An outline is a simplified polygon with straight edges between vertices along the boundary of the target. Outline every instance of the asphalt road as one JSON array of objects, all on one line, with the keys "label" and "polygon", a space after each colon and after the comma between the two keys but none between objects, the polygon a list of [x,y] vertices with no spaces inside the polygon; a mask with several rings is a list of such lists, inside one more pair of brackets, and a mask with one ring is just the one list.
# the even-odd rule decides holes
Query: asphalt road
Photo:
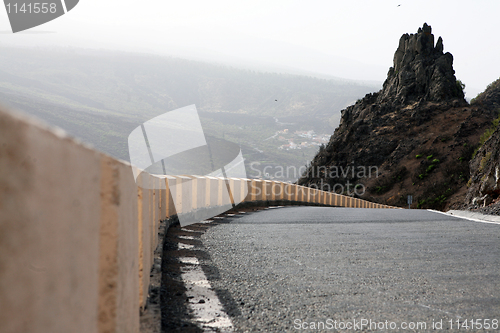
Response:
[{"label": "asphalt road", "polygon": [[206,275],[238,332],[284,332],[337,331],[357,331],[378,332],[479,331],[479,325],[491,332],[499,332],[500,305],[500,225],[473,222],[423,210],[397,210],[308,207],[285,207],[237,215],[205,226],[198,239],[199,257]]}]

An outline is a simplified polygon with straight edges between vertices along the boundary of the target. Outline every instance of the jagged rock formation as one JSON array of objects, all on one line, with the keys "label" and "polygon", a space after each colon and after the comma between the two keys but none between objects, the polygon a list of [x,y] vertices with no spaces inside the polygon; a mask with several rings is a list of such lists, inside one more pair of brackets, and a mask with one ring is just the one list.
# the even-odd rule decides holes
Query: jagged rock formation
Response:
[{"label": "jagged rock formation", "polygon": [[434,36],[431,32],[431,27],[424,23],[423,28],[419,28],[417,34],[405,34],[401,36],[398,47],[394,55],[393,66],[389,70],[388,76],[379,95],[378,102],[391,101],[395,104],[406,105],[416,101],[436,101],[438,102],[455,98],[461,99],[465,98],[463,92],[457,84],[453,68],[453,56],[448,52],[443,54],[443,39],[439,37],[436,45],[434,47]]},{"label": "jagged rock formation", "polygon": [[[406,194],[414,195],[414,206],[440,208],[453,202],[463,203],[465,191],[461,189],[468,179],[469,171],[468,161],[481,134],[493,118],[493,112],[479,106],[471,108],[464,98],[462,87],[454,76],[453,57],[450,53],[443,53],[443,42],[440,36],[435,46],[430,26],[426,24],[415,34],[403,34],[394,56],[394,66],[390,68],[382,89],[378,92],[370,94],[343,110],[340,124],[327,145],[319,151],[306,172],[297,182],[302,185],[317,187],[392,205],[406,205]],[[452,200],[453,195],[461,198]]]}]

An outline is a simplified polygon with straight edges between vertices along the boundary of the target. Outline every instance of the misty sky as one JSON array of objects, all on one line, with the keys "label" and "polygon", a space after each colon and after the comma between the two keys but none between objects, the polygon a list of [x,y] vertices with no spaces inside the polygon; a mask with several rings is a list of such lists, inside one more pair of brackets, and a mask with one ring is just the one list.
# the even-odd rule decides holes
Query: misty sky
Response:
[{"label": "misty sky", "polygon": [[352,79],[383,82],[402,33],[415,33],[424,22],[431,24],[435,38],[443,36],[445,50],[454,54],[454,66],[457,77],[465,83],[468,97],[472,97],[500,76],[500,46],[498,35],[500,28],[500,1],[464,1],[460,0],[426,1],[393,0],[381,1],[295,1],[287,0],[217,1],[180,1],[80,0],[79,4],[67,14],[53,21],[22,33],[11,34],[5,9],[0,11],[0,45],[80,47],[114,49],[138,52],[166,54],[234,65],[280,71],[303,71]]}]

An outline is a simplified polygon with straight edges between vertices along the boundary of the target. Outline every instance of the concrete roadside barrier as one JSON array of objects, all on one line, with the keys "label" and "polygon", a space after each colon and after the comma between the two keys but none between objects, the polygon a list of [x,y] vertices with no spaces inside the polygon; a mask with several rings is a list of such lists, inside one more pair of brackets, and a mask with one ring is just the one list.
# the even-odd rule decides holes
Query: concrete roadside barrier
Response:
[{"label": "concrete roadside barrier", "polygon": [[139,280],[138,269],[139,265],[138,250],[139,246],[137,218],[138,214],[137,199],[137,187],[130,171],[130,166],[107,156],[101,156],[101,172],[100,185],[101,206],[99,249],[99,286],[98,331],[103,332],[136,332],[139,328],[138,312],[139,296]]},{"label": "concrete roadside barrier", "polygon": [[0,109],[0,219],[0,332],[75,332],[131,332],[139,332],[139,315],[147,305],[151,269],[154,264],[154,254],[159,245],[158,233],[161,221],[187,214],[196,223],[198,217],[221,213],[239,203],[272,204],[310,204],[349,207],[395,208],[320,190],[276,181],[191,175],[152,175],[142,170],[133,173],[130,164],[112,158],[70,138],[63,132],[20,114]]},{"label": "concrete roadside barrier", "polygon": [[53,131],[46,126],[20,115],[0,111],[0,201],[0,332],[70,332],[77,326],[81,331],[96,332],[98,325],[100,241],[101,217],[101,165],[102,155],[71,140],[60,131]]}]

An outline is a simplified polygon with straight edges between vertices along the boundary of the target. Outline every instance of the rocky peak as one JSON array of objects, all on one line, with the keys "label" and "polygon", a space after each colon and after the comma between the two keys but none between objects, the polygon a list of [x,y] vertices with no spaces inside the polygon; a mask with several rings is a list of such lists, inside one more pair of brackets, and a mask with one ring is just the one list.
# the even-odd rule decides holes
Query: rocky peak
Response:
[{"label": "rocky peak", "polygon": [[423,27],[418,29],[417,34],[403,34],[399,41],[399,45],[394,55],[393,66],[389,70],[387,78],[383,86],[378,102],[389,102],[396,105],[403,105],[421,101],[434,101],[438,102],[453,99],[464,100],[464,94],[455,77],[453,67],[453,56],[449,53],[443,53],[443,41],[440,36],[435,46],[431,26],[424,23]]},{"label": "rocky peak", "polygon": [[[414,207],[441,209],[447,205],[462,204],[465,196],[469,166],[468,162],[481,135],[496,116],[491,110],[480,105],[496,105],[490,97],[496,96],[496,90],[489,89],[485,98],[478,98],[478,106],[472,106],[467,103],[454,75],[453,56],[449,53],[443,53],[443,42],[440,37],[435,45],[431,27],[425,23],[416,34],[403,34],[394,56],[394,64],[390,69],[382,90],[367,95],[342,111],[340,124],[326,146],[318,152],[305,173],[297,182],[301,185],[310,186],[392,205],[407,206],[406,198],[409,193],[415,197]],[[376,176],[352,172],[377,168]]]}]

